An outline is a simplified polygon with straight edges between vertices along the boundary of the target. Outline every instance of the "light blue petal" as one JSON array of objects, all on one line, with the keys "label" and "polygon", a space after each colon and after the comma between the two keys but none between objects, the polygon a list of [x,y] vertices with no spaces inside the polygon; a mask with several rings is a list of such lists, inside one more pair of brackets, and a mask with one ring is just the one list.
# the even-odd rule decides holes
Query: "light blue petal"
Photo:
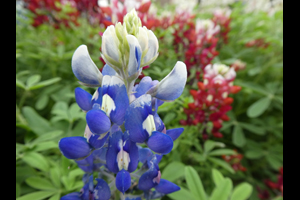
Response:
[{"label": "light blue petal", "polygon": [[178,61],[171,72],[162,80],[154,87],[151,88],[147,93],[147,94],[151,94],[151,96],[155,97],[163,101],[172,101],[179,97],[182,93],[184,89],[186,83],[187,77],[187,73],[186,66],[183,62],[179,61]]},{"label": "light blue petal", "polygon": [[92,60],[88,52],[87,47],[86,45],[80,45],[75,51],[72,57],[72,69],[75,76],[76,76],[78,80],[86,84],[96,85],[100,85],[102,81],[102,74]]},{"label": "light blue petal", "polygon": [[112,76],[116,76],[117,74],[117,72],[111,67],[107,64],[105,64],[102,71],[103,76],[107,75]]}]

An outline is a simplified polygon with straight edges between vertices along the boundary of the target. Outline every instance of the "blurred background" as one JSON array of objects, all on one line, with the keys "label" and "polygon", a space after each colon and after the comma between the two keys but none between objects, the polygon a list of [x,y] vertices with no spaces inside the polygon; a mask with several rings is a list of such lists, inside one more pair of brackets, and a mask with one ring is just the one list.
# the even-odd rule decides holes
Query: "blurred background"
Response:
[{"label": "blurred background", "polygon": [[[283,199],[283,0],[228,0],[224,1],[210,0],[109,0],[25,0],[16,2],[16,200],[58,199],[66,194],[80,190],[83,186],[82,178],[85,172],[78,167],[75,161],[66,159],[58,149],[58,142],[61,138],[69,136],[83,136],[86,124],[85,116],[76,103],[74,93],[75,87],[80,87],[93,94],[96,89],[86,87],[79,84],[71,69],[72,54],[81,43],[87,45],[91,58],[101,72],[105,62],[100,56],[101,48],[101,37],[107,26],[123,21],[124,14],[135,8],[144,26],[153,31],[159,42],[159,55],[156,61],[145,67],[138,81],[147,75],[160,82],[170,71],[178,60],[185,62],[188,70],[187,84],[182,95],[172,103],[165,103],[157,110],[167,129],[184,127],[184,132],[174,143],[173,150],[162,159],[159,165],[163,178],[173,182],[181,187],[180,191],[161,197],[165,200],[200,199],[204,194],[211,200],[229,199],[234,200],[278,200]],[[226,179],[228,183],[220,185],[220,179]],[[217,76],[211,76],[211,70],[216,70]]]}]

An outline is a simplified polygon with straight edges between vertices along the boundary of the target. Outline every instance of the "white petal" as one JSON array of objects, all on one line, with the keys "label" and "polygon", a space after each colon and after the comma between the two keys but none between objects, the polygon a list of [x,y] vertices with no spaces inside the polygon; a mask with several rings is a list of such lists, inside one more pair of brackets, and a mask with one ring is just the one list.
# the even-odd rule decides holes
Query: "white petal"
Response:
[{"label": "white petal", "polygon": [[80,45],[75,51],[72,57],[72,69],[74,74],[78,79],[80,81],[87,84],[91,84],[93,85],[100,84],[102,80],[102,75],[101,73],[95,64],[92,60],[88,52],[87,47],[86,45]]},{"label": "white petal", "polygon": [[105,56],[107,55],[116,61],[119,62],[119,58],[120,58],[119,54],[118,45],[119,42],[116,35],[115,31],[115,27],[112,25],[110,25],[105,31],[103,34],[102,39],[102,52]]},{"label": "white petal", "polygon": [[141,55],[141,48],[137,39],[137,38],[132,35],[128,35],[126,36],[129,46],[130,50],[128,66],[128,72],[129,76],[130,76],[135,73],[136,73],[139,68],[135,51],[136,47],[137,49],[140,53]]}]

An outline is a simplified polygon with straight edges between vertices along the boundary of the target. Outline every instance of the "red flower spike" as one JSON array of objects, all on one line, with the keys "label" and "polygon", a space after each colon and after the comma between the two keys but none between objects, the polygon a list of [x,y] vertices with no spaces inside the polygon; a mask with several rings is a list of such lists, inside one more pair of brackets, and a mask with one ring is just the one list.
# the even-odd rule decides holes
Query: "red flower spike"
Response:
[{"label": "red flower spike", "polygon": [[215,132],[217,133],[212,133],[214,137],[218,138],[222,138],[224,136],[219,132]]},{"label": "red flower spike", "polygon": [[199,89],[201,90],[205,90],[205,84],[204,86],[203,82],[198,82],[197,84]]},{"label": "red flower spike", "polygon": [[229,104],[233,103],[234,99],[230,97],[226,97],[228,98],[225,98],[223,104],[226,105],[231,105]]}]

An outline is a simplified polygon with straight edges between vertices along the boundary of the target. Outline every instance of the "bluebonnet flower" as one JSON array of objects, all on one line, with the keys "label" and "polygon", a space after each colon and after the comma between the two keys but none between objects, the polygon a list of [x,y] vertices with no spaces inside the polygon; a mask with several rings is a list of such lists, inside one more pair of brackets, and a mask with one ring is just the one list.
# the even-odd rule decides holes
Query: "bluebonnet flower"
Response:
[{"label": "bluebonnet flower", "polygon": [[[140,20],[134,10],[124,17],[123,24],[119,23],[108,27],[102,35],[102,56],[106,63],[101,73],[90,57],[86,45],[81,45],[76,49],[72,58],[72,70],[81,85],[96,88],[93,95],[79,87],[75,88],[75,99],[78,105],[86,115],[86,125],[83,136],[76,136],[62,138],[59,142],[60,151],[66,158],[75,160],[79,167],[86,173],[83,179],[84,185],[80,192],[76,192],[63,196],[61,200],[89,200],[96,199],[104,200],[111,198],[111,191],[119,190],[126,200],[138,200],[144,197],[148,199],[158,198],[180,189],[176,184],[161,178],[161,172],[159,168],[159,163],[163,156],[172,150],[174,141],[182,134],[183,128],[167,129],[156,111],[165,102],[171,102],[180,96],[184,89],[187,77],[186,65],[179,60],[170,73],[160,81],[147,76],[142,79],[139,84],[134,85],[135,81],[142,71],[143,66],[151,64],[158,55],[158,40],[151,30],[141,26]],[[144,193],[140,195],[130,195],[131,191],[141,189]],[[93,176],[94,172],[98,172],[97,185],[93,184]],[[147,144],[148,148],[141,148],[141,143]],[[142,162],[142,167],[138,169],[138,162]]]}]

